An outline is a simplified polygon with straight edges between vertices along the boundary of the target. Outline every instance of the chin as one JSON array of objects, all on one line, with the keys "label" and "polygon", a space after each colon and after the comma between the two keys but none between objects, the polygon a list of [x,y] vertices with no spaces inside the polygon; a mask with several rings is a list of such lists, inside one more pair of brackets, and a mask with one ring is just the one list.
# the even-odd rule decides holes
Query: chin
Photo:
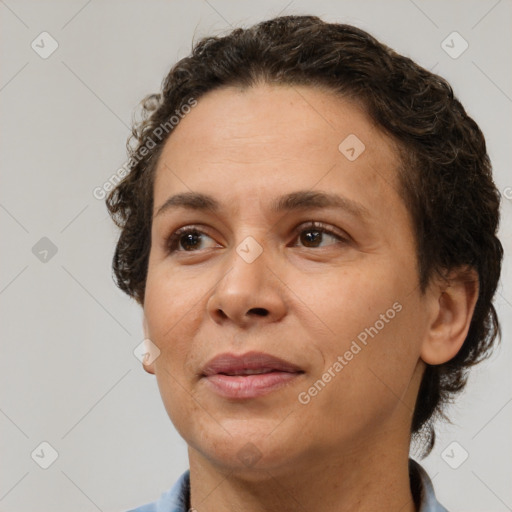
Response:
[{"label": "chin", "polygon": [[226,433],[219,438],[210,438],[207,443],[203,436],[195,440],[191,440],[188,445],[224,473],[234,473],[241,478],[248,481],[258,481],[267,480],[272,475],[278,474],[286,468],[292,468],[300,457],[296,451],[298,447],[296,441],[297,436],[292,433],[287,433],[284,426],[279,436],[275,433],[268,435],[273,430],[266,425],[265,429],[243,427],[239,423],[237,432],[229,431],[232,435]]}]

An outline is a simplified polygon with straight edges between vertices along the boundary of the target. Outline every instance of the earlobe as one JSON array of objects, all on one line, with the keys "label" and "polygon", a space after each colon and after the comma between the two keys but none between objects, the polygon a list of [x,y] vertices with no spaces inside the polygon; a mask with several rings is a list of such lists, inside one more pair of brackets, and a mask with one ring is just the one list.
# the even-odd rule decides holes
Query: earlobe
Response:
[{"label": "earlobe", "polygon": [[[142,361],[143,367],[146,372],[150,374],[155,374],[155,366],[154,362],[158,356],[160,352],[158,348],[155,344],[151,342],[149,335],[149,329],[145,313],[143,316],[144,348],[144,357]],[[156,353],[158,350],[158,354]]]},{"label": "earlobe", "polygon": [[154,363],[154,361],[153,361],[149,364],[147,364],[143,359],[143,367],[146,372],[153,375],[155,374]]},{"label": "earlobe", "polygon": [[447,276],[436,283],[432,283],[430,293],[434,302],[433,318],[429,326],[428,333],[421,350],[421,359],[426,363],[432,365],[442,364],[452,359],[458,353],[466,338],[479,294],[478,273],[473,269],[464,268],[451,271]]},{"label": "earlobe", "polygon": [[147,337],[143,340],[144,346],[144,356],[142,361],[143,367],[146,372],[155,375],[155,360],[160,356],[160,351],[156,345]]}]

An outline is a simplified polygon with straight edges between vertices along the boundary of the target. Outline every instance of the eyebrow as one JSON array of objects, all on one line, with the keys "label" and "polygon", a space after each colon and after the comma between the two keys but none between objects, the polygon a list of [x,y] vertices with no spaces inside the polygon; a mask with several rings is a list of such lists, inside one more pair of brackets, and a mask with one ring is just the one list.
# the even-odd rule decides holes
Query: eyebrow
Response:
[{"label": "eyebrow", "polygon": [[[273,201],[271,205],[271,211],[277,213],[316,208],[335,208],[342,209],[354,216],[363,219],[369,216],[369,210],[364,206],[357,202],[332,193],[313,191],[297,191],[282,196]],[[175,208],[182,208],[199,211],[209,211],[215,213],[221,211],[221,204],[211,196],[202,193],[192,192],[187,192],[174,195],[168,198],[156,211],[155,217]]]}]

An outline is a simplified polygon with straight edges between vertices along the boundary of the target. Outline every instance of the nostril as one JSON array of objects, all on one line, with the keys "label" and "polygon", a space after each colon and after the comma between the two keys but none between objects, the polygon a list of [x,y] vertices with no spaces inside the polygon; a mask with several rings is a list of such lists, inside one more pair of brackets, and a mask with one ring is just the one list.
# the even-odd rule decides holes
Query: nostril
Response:
[{"label": "nostril", "polygon": [[269,313],[267,309],[263,308],[252,308],[249,312],[249,313],[253,313],[260,316],[267,316]]}]

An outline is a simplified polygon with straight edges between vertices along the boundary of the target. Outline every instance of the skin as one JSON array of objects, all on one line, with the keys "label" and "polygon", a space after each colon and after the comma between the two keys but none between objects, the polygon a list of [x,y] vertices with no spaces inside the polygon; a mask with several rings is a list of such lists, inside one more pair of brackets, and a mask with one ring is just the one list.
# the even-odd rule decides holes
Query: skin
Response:
[{"label": "skin", "polygon": [[[462,278],[463,271],[452,271],[447,280],[433,280],[425,294],[419,288],[414,234],[410,216],[398,191],[398,157],[394,144],[354,103],[326,91],[310,87],[258,85],[249,89],[223,88],[204,95],[168,138],[155,173],[152,238],[144,305],[145,334],[161,350],[158,358],[144,368],[155,375],[168,416],[188,444],[191,476],[191,506],[200,511],[396,511],[415,511],[407,469],[411,418],[425,363],[438,364],[453,358],[464,341],[477,297],[477,284]],[[264,396],[241,402],[220,397],[199,376],[201,367],[215,355],[226,352],[238,354],[259,350],[292,362],[305,372],[285,386]],[[313,207],[275,213],[270,206],[277,197],[300,190],[333,193],[355,203],[365,212],[363,218],[340,208]],[[402,309],[305,405],[298,401],[299,393],[306,391],[349,349],[353,340],[397,303]],[[180,207],[159,211],[170,196],[184,192],[198,192],[212,196],[221,204],[217,213]],[[204,233],[190,252],[178,244],[170,252],[168,237],[180,227],[192,225]],[[365,143],[365,149],[355,161],[349,161],[337,147],[351,133]],[[250,264],[235,249],[250,235],[264,251]],[[307,221],[318,221],[342,238],[308,227]],[[257,455],[249,462],[240,460],[247,448]],[[318,242],[307,243],[312,230]]]}]

